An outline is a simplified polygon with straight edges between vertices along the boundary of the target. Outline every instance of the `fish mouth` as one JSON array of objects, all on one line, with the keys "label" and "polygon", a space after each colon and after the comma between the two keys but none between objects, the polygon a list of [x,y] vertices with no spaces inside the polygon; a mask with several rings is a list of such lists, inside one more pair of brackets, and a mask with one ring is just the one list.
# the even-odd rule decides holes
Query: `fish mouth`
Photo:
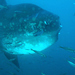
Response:
[{"label": "fish mouth", "polygon": [[52,45],[56,40],[56,37],[53,37],[49,34],[44,34],[36,37],[30,34],[29,36],[29,32],[28,35],[20,34],[19,36],[15,36],[11,35],[3,38],[2,41],[2,45],[3,43],[4,48],[7,48],[3,50],[5,51],[12,54],[17,54],[15,55],[20,54],[31,54],[29,53],[33,54],[36,53],[30,49],[32,49],[37,51],[41,51]]}]

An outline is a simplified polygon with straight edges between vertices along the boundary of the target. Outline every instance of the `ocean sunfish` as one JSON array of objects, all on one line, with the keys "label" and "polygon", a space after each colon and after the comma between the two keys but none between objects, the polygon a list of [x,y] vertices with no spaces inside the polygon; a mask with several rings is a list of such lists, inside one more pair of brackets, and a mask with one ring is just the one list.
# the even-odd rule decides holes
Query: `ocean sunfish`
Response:
[{"label": "ocean sunfish", "polygon": [[60,21],[60,20],[59,16],[48,11],[43,9],[40,7],[34,4],[25,3],[16,5],[8,5],[5,0],[0,0],[0,48],[4,53],[5,55],[9,60],[14,59],[12,62],[18,67],[19,67],[17,56],[17,55],[24,54],[34,54],[35,52],[30,49],[32,49],[38,51],[36,52],[41,51],[45,49],[55,43],[58,39],[58,34],[61,28]]}]

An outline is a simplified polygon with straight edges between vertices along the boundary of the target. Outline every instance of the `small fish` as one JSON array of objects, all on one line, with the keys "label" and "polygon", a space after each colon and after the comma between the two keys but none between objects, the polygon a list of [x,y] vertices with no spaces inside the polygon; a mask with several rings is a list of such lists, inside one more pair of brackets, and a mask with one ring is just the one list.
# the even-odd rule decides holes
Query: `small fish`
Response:
[{"label": "small fish", "polygon": [[75,67],[75,63],[74,63],[70,61],[67,62],[74,67]]},{"label": "small fish", "polygon": [[59,46],[60,48],[73,52],[75,52],[75,50],[71,48]]},{"label": "small fish", "polygon": [[13,47],[18,47],[22,46],[22,44],[17,44]]},{"label": "small fish", "polygon": [[75,58],[70,56],[68,57],[73,58],[71,59],[75,60]]},{"label": "small fish", "polygon": [[41,75],[45,75],[42,71],[41,74]]},{"label": "small fish", "polygon": [[0,9],[1,9],[8,8],[2,5],[0,5]]},{"label": "small fish", "polygon": [[31,49],[33,51],[38,54],[39,54],[44,57],[45,57],[47,56],[42,53],[38,51]]},{"label": "small fish", "polygon": [[9,71],[9,73],[7,70],[7,74],[8,73],[12,75],[17,75],[14,73]]},{"label": "small fish", "polygon": [[17,58],[12,58],[14,59],[10,59],[9,61],[13,61]]},{"label": "small fish", "polygon": [[33,36],[37,36],[42,35],[44,31],[43,30],[39,30],[41,31],[38,31],[34,33],[33,32]]}]

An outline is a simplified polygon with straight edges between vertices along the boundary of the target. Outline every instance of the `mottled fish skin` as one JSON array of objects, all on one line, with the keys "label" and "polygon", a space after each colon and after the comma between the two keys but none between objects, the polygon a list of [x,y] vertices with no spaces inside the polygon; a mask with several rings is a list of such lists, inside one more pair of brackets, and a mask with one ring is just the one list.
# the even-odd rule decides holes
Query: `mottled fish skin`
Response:
[{"label": "mottled fish skin", "polygon": [[[32,48],[37,51],[37,48],[35,49],[36,46],[39,46],[40,42],[42,44],[39,49],[40,51],[45,49],[46,48],[50,46],[58,40],[58,34],[61,28],[59,18],[60,17],[56,15],[48,11],[47,11],[36,5],[27,3],[23,3],[25,4],[12,5],[8,5],[7,8],[3,8],[0,12],[0,37],[1,35],[0,39],[1,38],[0,42],[6,50],[7,51],[10,53],[16,53],[14,54],[18,53],[17,54],[21,53],[22,52],[21,50],[25,51],[23,49],[25,46],[25,49],[29,49]],[[20,48],[19,53],[18,52],[18,50],[14,50]],[[32,46],[27,46],[26,48],[26,44],[27,45],[29,44]],[[15,43],[19,41],[20,41],[22,42],[20,43]],[[47,41],[48,44],[46,44],[44,43]],[[43,44],[45,44],[45,46],[44,48],[44,46],[42,47]],[[24,53],[23,51],[22,55]],[[16,51],[17,51],[17,52],[13,52]],[[39,35],[39,39],[38,37]]]},{"label": "mottled fish skin", "polygon": [[[28,32],[31,32],[35,30],[40,29],[38,30],[43,29],[46,33],[46,31],[50,31],[58,29],[59,25],[60,24],[57,25],[58,22],[57,21],[55,26],[54,24],[55,27],[52,27],[54,22],[59,19],[56,15],[53,14],[48,12],[49,11],[46,11],[39,7],[32,4],[19,4],[21,5],[9,6],[8,7],[8,8],[0,12],[1,13],[0,18],[1,16],[0,21],[1,22],[3,26],[2,28],[4,31],[6,36],[8,32],[14,33],[12,32],[18,33],[19,32],[23,33],[24,32],[25,34],[25,30],[28,30]],[[30,27],[31,23],[36,23],[36,26],[33,26],[33,28]],[[16,12],[16,11],[20,11],[21,12]],[[50,20],[53,22],[48,21]],[[44,23],[45,20],[46,23]],[[21,29],[21,31],[18,30]],[[40,25],[42,26],[39,26]]]}]

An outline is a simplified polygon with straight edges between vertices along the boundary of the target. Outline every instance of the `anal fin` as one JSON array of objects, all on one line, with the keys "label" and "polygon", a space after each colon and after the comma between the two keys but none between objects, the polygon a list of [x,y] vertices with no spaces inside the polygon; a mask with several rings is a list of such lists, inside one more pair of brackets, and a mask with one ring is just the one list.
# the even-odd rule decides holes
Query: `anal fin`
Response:
[{"label": "anal fin", "polygon": [[8,59],[9,60],[15,59],[11,62],[14,64],[19,68],[20,68],[18,61],[18,59],[17,55],[10,54],[6,52],[4,52],[5,55]]}]

